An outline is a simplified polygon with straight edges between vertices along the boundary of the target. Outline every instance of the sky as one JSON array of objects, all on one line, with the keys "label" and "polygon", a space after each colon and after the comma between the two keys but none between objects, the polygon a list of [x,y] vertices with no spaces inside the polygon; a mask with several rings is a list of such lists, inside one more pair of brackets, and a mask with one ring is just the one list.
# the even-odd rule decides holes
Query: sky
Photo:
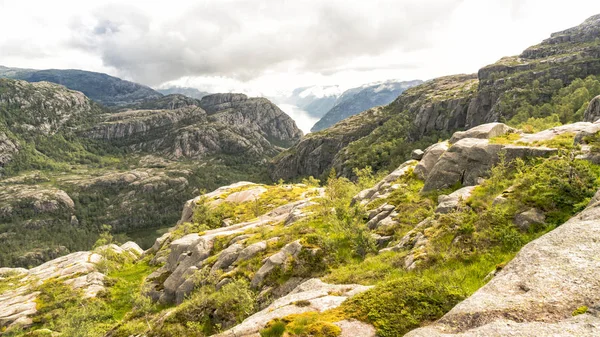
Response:
[{"label": "sky", "polygon": [[470,73],[505,56],[518,54],[527,47],[540,42],[552,33],[577,25],[590,16],[600,13],[600,1],[514,0],[284,0],[140,1],[0,0],[0,65],[25,68],[73,68],[102,72],[158,88],[177,85],[194,87],[208,92],[243,92],[255,95],[276,96],[304,86],[337,84],[348,88],[366,83],[391,79],[409,80],[430,78],[459,73]]}]

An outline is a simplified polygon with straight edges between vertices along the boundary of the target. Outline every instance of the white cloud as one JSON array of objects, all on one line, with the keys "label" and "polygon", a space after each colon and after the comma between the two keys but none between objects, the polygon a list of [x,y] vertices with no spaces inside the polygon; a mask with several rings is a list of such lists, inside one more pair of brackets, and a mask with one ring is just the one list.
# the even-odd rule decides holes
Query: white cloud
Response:
[{"label": "white cloud", "polygon": [[0,65],[39,68],[77,68],[105,72],[155,86],[167,83],[192,86],[211,91],[241,91],[253,94],[271,95],[300,86],[336,84],[348,87],[393,78],[406,80],[423,79],[454,73],[473,72],[503,56],[517,54],[528,46],[539,42],[551,33],[579,24],[586,18],[600,12],[600,1],[571,0],[567,7],[563,1],[531,0],[379,0],[366,1],[316,0],[295,1],[273,0],[155,1],[70,1],[1,0],[0,8]]}]

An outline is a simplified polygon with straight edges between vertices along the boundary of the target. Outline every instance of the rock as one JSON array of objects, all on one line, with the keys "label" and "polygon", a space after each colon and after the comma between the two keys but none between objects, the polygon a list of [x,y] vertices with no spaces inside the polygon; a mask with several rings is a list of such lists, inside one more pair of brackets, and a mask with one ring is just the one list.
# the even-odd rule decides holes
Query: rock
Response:
[{"label": "rock", "polygon": [[466,201],[471,195],[476,186],[468,186],[457,190],[452,193],[448,195],[442,195],[438,196],[438,205],[435,211],[437,213],[448,213],[456,209],[460,206],[462,202]]},{"label": "rock", "polygon": [[411,159],[416,160],[420,160],[422,159],[424,155],[424,151],[423,151],[419,149],[415,149],[417,150],[413,150],[411,154]]},{"label": "rock", "polygon": [[125,251],[127,251],[132,252],[135,256],[136,258],[141,256],[144,252],[139,246],[137,243],[130,241],[129,241],[119,247]]},{"label": "rock", "polygon": [[425,150],[423,157],[418,164],[414,167],[414,172],[420,180],[425,180],[431,170],[442,154],[446,152],[449,148],[449,144],[448,140],[443,142],[437,143],[432,145]]},{"label": "rock", "polygon": [[212,267],[211,271],[214,273],[218,270],[226,270],[237,260],[240,253],[244,248],[242,244],[237,243],[228,247],[222,251],[219,255],[217,260]]},{"label": "rock", "polygon": [[465,138],[452,145],[438,160],[426,179],[423,192],[447,188],[457,184],[468,186],[476,185],[479,179],[487,177],[491,168],[500,160],[499,153],[504,153],[505,160],[509,162],[517,158],[547,157],[556,153],[558,149],[554,149],[545,147],[492,144],[486,139]]},{"label": "rock", "polygon": [[489,123],[487,124],[483,124],[472,128],[466,131],[455,132],[451,138],[449,143],[453,144],[457,142],[462,139],[469,138],[485,139],[489,139],[509,133],[516,130],[502,123]]},{"label": "rock", "polygon": [[151,248],[150,247],[150,252],[155,253],[159,251],[162,247],[165,242],[171,237],[171,233],[169,232],[167,232],[155,240],[155,242]]},{"label": "rock", "polygon": [[359,202],[360,204],[365,205],[379,197],[384,197],[393,190],[392,183],[398,179],[402,176],[406,174],[417,165],[418,162],[414,160],[411,160],[406,162],[401,165],[395,170],[383,179],[377,183],[374,187],[366,189],[358,193],[352,200],[352,204]]},{"label": "rock", "polygon": [[380,249],[381,249],[387,246],[388,243],[392,241],[393,237],[391,236],[383,236],[373,233],[371,235],[376,242],[377,247]]},{"label": "rock", "polygon": [[533,225],[537,224],[541,224],[545,223],[545,214],[539,210],[534,208],[530,208],[530,209],[524,212],[520,213],[515,216],[514,222],[521,230],[526,231]]},{"label": "rock", "polygon": [[245,261],[246,261],[255,256],[259,253],[265,251],[267,248],[267,242],[265,241],[261,241],[248,246],[248,247],[244,248],[239,254],[235,262],[235,264]]},{"label": "rock", "polygon": [[526,143],[530,143],[550,140],[559,135],[567,133],[576,133],[576,140],[584,135],[590,135],[595,133],[600,130],[600,125],[584,122],[576,122],[578,123],[567,124],[551,128],[537,133],[531,134],[523,134],[519,140],[519,142]]},{"label": "rock", "polygon": [[584,114],[583,118],[585,122],[591,122],[593,123],[600,119],[600,96],[597,96],[591,100]]},{"label": "rock", "polygon": [[232,193],[225,198],[225,201],[229,202],[238,203],[249,202],[254,201],[259,198],[260,195],[267,191],[267,189],[261,186],[257,186],[259,187],[248,189],[243,191],[237,192]]},{"label": "rock", "polygon": [[[240,324],[216,336],[219,337],[230,337],[255,336],[267,323],[276,318],[282,318],[289,315],[312,311],[318,311],[320,312],[338,307],[344,301],[348,298],[370,289],[370,287],[350,284],[346,285],[333,285],[324,283],[318,279],[311,279],[301,284],[287,295],[274,301],[273,303],[263,310],[247,318]],[[311,304],[305,306],[298,306],[294,304],[299,301],[305,301]]]},{"label": "rock", "polygon": [[209,193],[207,193],[187,201],[184,205],[181,218],[178,223],[178,224],[191,221],[193,216],[194,211],[198,202],[203,198],[210,199],[215,199],[219,198],[224,194],[229,192],[230,190],[239,188],[244,186],[255,185],[254,183],[242,181],[230,185],[221,187]]},{"label": "rock", "polygon": [[375,229],[380,226],[380,222],[389,216],[395,210],[395,206],[387,204],[384,204],[377,208],[378,209],[372,210],[369,214],[369,220],[366,225],[370,229]]},{"label": "rock", "polygon": [[290,258],[296,257],[300,252],[302,250],[302,246],[298,240],[290,243],[285,246],[277,253],[267,258],[259,270],[255,274],[251,282],[251,286],[254,288],[258,288],[262,283],[267,276],[277,268],[281,268],[286,262]]},{"label": "rock", "polygon": [[596,240],[600,235],[600,204],[597,197],[583,211],[552,231],[529,243],[491,280],[471,296],[457,305],[433,325],[410,332],[405,336],[505,336],[509,335],[522,336],[595,336],[600,334],[600,317],[587,314],[571,317],[574,310],[584,305],[592,307],[600,302],[600,280],[597,276],[600,272],[600,246]]},{"label": "rock", "polygon": [[376,337],[376,331],[374,327],[366,323],[360,321],[354,320],[345,320],[333,323],[342,329],[342,334],[338,337]]}]

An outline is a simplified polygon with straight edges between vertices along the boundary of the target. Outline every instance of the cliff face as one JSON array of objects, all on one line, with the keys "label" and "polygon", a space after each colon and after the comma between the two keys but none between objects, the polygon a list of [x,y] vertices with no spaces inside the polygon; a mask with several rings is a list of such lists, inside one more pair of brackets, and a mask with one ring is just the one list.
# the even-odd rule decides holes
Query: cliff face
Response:
[{"label": "cliff face", "polygon": [[[126,146],[134,150],[164,155],[166,158],[176,159],[184,157],[191,158],[202,158],[212,155],[226,154],[233,155],[237,154],[259,159],[273,156],[280,152],[280,147],[288,147],[299,140],[301,132],[296,126],[293,120],[268,100],[261,98],[249,98],[241,94],[214,94],[205,97],[200,101],[191,99],[185,100],[178,97],[165,97],[156,102],[146,102],[144,105],[163,109],[159,110],[131,110],[103,115],[101,123],[84,132],[87,137],[107,140],[119,146]],[[167,109],[179,106],[181,108]]]},{"label": "cliff face", "polygon": [[[389,169],[392,156],[380,155],[394,150],[397,145],[393,139],[408,139],[400,145],[405,147],[416,141],[427,139],[441,133],[448,133],[490,122],[510,120],[523,105],[542,105],[549,102],[561,89],[575,80],[600,73],[600,42],[597,38],[600,27],[600,16],[593,16],[579,26],[555,33],[538,45],[530,47],[518,56],[504,58],[479,70],[477,75],[461,75],[438,78],[407,90],[385,109],[387,116],[381,119],[387,122],[372,130],[371,134],[349,136],[355,144],[340,142],[328,146],[335,151],[322,152],[324,157],[333,155],[336,159],[318,158],[317,162],[330,163],[345,175],[351,175],[352,169],[367,165]],[[293,168],[286,168],[281,158],[293,158],[292,162],[301,164],[309,161],[294,157],[312,153],[299,148],[306,145],[303,141],[283,155],[275,159],[271,176],[292,178],[296,176],[277,172],[291,172]],[[356,157],[367,152],[369,148],[379,148],[369,155],[377,158],[375,165],[364,160],[359,163],[354,163]],[[308,172],[320,176],[332,166],[328,164],[321,166],[322,170],[299,168],[296,172]],[[361,113],[353,121],[358,124],[369,123],[361,120]],[[312,138],[313,143],[325,134],[316,133]],[[402,129],[391,124],[403,125]],[[411,127],[405,125],[410,120]],[[382,147],[382,142],[390,145]]]}]

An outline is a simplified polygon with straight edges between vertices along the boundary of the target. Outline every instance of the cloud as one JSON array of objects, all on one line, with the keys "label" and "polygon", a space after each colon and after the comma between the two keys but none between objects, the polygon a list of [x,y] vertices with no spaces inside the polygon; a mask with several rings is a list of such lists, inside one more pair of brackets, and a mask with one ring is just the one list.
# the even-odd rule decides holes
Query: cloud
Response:
[{"label": "cloud", "polygon": [[223,76],[245,81],[267,73],[293,69],[298,72],[331,73],[358,58],[378,55],[391,51],[407,52],[429,48],[435,43],[431,35],[463,1],[461,0],[393,0],[351,1],[329,0],[286,1],[280,0],[260,1],[206,1],[187,7],[179,13],[170,13],[168,17],[159,19],[135,6],[112,4],[94,10],[88,18],[72,20],[70,27],[72,34],[69,46],[100,56],[105,66],[115,68],[124,76],[151,85],[155,85],[184,76]]}]

